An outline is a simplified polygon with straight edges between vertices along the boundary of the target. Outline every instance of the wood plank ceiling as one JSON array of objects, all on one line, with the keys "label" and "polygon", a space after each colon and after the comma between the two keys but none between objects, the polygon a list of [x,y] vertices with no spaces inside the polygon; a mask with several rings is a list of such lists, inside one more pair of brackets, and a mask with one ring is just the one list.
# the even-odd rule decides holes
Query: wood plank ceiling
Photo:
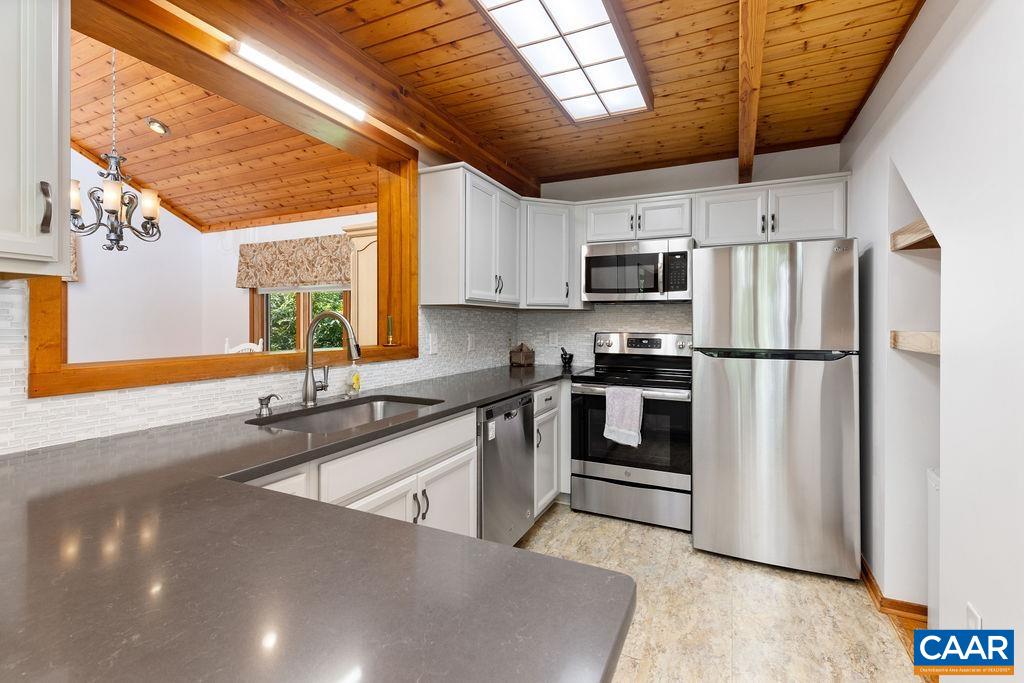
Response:
[{"label": "wood plank ceiling", "polygon": [[[377,168],[336,148],[243,107],[119,51],[117,56],[118,152],[128,158],[123,168],[137,187],[157,188],[164,208],[204,232],[336,216],[374,210],[377,199]],[[100,164],[99,155],[109,151],[111,134],[110,99],[110,47],[73,31],[72,48],[71,146]],[[162,137],[148,128],[147,117],[156,118],[170,127],[170,133]],[[101,179],[82,178],[83,189],[101,183]],[[86,218],[92,220],[91,209],[86,207]]]},{"label": "wood plank ceiling", "polygon": [[[737,156],[739,145],[739,0],[607,0],[620,3],[649,74],[654,96],[653,111],[579,124],[569,121],[525,66],[494,31],[472,0],[295,0],[350,43],[363,50],[478,135],[502,149],[512,159],[544,181],[590,176]],[[756,109],[756,153],[838,142],[852,121],[924,0],[768,0],[757,4],[765,11],[761,72]]]}]

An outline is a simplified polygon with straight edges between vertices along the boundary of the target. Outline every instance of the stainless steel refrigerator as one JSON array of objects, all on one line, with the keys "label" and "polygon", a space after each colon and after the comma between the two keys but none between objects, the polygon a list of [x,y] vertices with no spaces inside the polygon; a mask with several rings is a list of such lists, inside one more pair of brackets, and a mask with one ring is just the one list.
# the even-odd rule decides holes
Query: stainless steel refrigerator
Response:
[{"label": "stainless steel refrigerator", "polygon": [[858,253],[856,239],[700,248],[693,253],[693,322],[694,328],[692,457],[693,543],[696,548],[754,561],[856,579],[860,572],[860,528],[858,366]]}]

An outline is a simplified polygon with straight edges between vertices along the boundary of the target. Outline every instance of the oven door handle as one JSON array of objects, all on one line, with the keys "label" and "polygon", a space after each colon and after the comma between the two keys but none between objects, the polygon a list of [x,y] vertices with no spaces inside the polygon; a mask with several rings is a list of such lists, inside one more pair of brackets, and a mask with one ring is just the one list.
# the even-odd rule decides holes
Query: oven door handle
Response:
[{"label": "oven door handle", "polygon": [[[642,397],[647,400],[659,400],[689,402],[691,401],[691,390],[685,390],[659,389],[651,388],[642,388]],[[601,396],[606,394],[606,387],[598,385],[593,385],[573,383],[571,389],[571,394],[593,395],[597,395]]]}]

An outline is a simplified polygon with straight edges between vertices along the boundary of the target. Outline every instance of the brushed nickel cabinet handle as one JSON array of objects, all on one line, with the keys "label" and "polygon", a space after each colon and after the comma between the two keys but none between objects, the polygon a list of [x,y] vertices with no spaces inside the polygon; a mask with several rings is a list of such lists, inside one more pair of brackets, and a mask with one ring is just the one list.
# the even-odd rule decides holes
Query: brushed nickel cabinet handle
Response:
[{"label": "brushed nickel cabinet handle", "polygon": [[52,204],[51,187],[49,182],[45,181],[39,181],[40,190],[45,200],[45,207],[43,216],[40,225],[40,233],[47,234],[51,233]]},{"label": "brushed nickel cabinet handle", "polygon": [[413,518],[412,523],[418,524],[419,519],[421,511],[421,507],[417,493],[413,493],[413,500],[416,504],[416,511]]},{"label": "brushed nickel cabinet handle", "polygon": [[428,494],[425,488],[422,491],[423,498],[425,503],[425,507],[422,513],[421,518],[422,520],[426,520],[430,505]]}]

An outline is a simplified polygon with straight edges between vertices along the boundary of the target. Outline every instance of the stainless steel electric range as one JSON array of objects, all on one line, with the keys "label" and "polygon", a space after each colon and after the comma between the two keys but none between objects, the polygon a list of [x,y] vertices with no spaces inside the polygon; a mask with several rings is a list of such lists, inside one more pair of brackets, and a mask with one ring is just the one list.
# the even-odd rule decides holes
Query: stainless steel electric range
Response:
[{"label": "stainless steel electric range", "polygon": [[[691,527],[691,482],[692,468],[691,445],[691,381],[692,337],[688,334],[660,333],[597,333],[594,340],[595,368],[572,375],[571,504],[572,509],[649,523],[689,531]],[[643,391],[643,414],[640,445],[636,449],[604,438],[606,388],[612,385],[641,387]]]}]

